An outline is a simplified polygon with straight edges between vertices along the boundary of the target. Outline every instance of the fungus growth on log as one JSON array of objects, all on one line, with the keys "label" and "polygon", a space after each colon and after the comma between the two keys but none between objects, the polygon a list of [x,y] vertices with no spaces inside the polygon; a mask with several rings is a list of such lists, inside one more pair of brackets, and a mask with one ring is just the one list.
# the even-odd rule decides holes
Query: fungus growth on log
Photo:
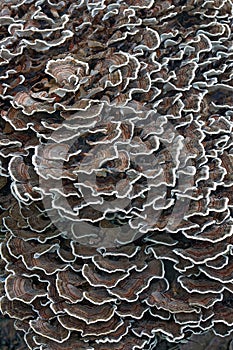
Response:
[{"label": "fungus growth on log", "polygon": [[233,3],[229,0],[163,0],[20,0],[2,0],[0,6],[1,44],[0,59],[0,136],[1,258],[1,312],[15,320],[16,329],[23,331],[28,349],[65,350],[74,349],[99,350],[154,349],[160,338],[179,344],[196,334],[210,330],[222,337],[228,337],[233,329],[233,238],[232,219],[233,167],[232,128],[233,124],[232,35]]}]

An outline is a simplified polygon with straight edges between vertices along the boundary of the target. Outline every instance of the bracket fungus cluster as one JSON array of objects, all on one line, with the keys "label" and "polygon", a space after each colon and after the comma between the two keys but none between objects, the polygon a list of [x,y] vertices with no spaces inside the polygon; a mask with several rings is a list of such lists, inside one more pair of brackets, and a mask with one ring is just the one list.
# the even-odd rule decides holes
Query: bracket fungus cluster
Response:
[{"label": "bracket fungus cluster", "polygon": [[35,350],[110,350],[154,349],[160,338],[177,343],[185,341],[192,335],[211,330],[222,337],[230,335],[233,329],[233,220],[232,216],[233,194],[233,78],[233,37],[232,33],[233,5],[231,0],[38,0],[2,0],[0,4],[0,158],[1,272],[1,312],[15,320],[16,329],[23,331],[28,349]]}]

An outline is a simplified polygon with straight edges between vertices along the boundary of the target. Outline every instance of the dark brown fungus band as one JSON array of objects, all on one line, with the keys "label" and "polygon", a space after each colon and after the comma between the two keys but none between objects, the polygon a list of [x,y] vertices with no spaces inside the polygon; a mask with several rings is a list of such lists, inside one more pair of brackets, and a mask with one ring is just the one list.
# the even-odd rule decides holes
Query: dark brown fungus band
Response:
[{"label": "dark brown fungus band", "polygon": [[2,314],[14,318],[16,329],[23,331],[27,348],[33,350],[128,350],[160,348],[159,342],[186,343],[192,335],[210,330],[220,337],[232,336],[233,292],[233,163],[232,32],[233,6],[231,0],[98,0],[57,1],[45,0],[1,0],[0,5],[0,213],[1,220],[0,305]]}]

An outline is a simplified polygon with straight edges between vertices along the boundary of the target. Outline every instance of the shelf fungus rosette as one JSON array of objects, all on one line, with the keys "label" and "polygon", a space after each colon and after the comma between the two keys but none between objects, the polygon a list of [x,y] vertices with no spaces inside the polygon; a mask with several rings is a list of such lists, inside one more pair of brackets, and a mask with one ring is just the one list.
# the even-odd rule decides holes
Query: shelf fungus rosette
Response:
[{"label": "shelf fungus rosette", "polygon": [[168,346],[187,341],[192,335],[212,331],[219,337],[232,337],[233,287],[233,228],[232,205],[233,170],[232,27],[233,7],[231,1],[155,0],[96,1],[92,0],[66,1],[3,0],[0,5],[0,105],[0,209],[1,223],[0,268],[1,312],[15,320],[15,328],[24,333],[25,347],[32,350],[78,349],[99,350],[154,349],[166,340]]}]

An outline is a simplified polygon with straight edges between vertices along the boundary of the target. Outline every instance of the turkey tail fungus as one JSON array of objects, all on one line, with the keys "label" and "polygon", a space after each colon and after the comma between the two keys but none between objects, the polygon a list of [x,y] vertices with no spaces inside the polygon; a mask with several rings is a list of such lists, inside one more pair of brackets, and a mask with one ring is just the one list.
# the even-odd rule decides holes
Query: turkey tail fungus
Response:
[{"label": "turkey tail fungus", "polygon": [[27,348],[33,350],[109,350],[153,350],[162,340],[173,346],[187,342],[197,335],[209,331],[228,340],[233,330],[233,219],[232,215],[233,165],[232,130],[233,126],[232,33],[233,5],[230,0],[163,0],[2,0],[0,6],[0,168],[1,248],[0,307],[2,314],[14,319],[16,329],[23,332]]}]

